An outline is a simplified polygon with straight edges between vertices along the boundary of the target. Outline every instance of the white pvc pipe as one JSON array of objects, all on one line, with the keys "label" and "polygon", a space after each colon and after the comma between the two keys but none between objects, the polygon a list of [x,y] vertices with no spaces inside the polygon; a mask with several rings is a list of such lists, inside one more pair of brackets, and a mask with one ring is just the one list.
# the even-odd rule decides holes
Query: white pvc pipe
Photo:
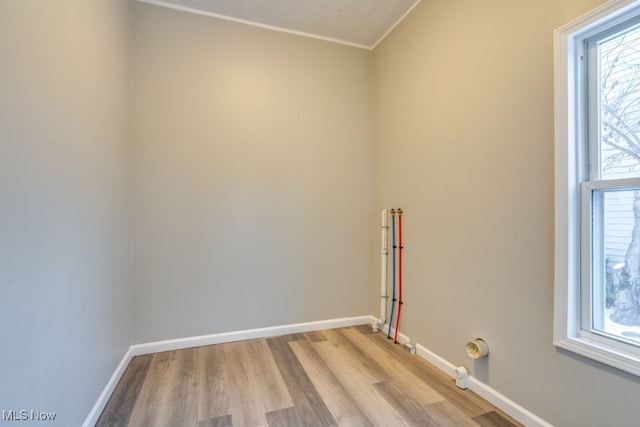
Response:
[{"label": "white pvc pipe", "polygon": [[373,331],[376,332],[381,329],[382,329],[386,320],[386,309],[388,296],[387,293],[387,269],[388,247],[388,213],[387,209],[382,210],[381,233],[381,288],[380,295],[381,299],[380,312],[380,318],[376,320],[373,326]]}]

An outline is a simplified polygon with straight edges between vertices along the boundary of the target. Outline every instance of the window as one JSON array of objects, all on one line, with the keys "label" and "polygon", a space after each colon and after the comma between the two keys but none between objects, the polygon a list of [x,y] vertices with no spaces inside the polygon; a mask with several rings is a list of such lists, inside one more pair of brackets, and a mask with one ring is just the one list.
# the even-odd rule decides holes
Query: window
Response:
[{"label": "window", "polygon": [[556,227],[554,344],[558,346],[633,373],[640,376],[640,0],[617,0],[608,3],[584,17],[557,30],[555,35],[556,49],[555,75],[556,161]]}]

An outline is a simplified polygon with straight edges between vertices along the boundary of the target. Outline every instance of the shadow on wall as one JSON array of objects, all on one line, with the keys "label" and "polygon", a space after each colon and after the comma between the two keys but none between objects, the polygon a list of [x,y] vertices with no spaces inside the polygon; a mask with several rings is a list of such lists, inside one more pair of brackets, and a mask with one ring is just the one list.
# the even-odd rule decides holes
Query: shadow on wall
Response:
[{"label": "shadow on wall", "polygon": [[477,379],[485,384],[489,383],[490,374],[490,370],[488,360],[488,358],[481,358],[479,359],[473,360],[473,371],[474,375]]}]

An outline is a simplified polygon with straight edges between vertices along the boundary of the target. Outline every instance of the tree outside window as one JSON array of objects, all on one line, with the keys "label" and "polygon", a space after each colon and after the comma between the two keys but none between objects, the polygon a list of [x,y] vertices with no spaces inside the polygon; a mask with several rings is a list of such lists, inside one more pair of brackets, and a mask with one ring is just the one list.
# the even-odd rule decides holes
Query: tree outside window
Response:
[{"label": "tree outside window", "polygon": [[[600,132],[599,175],[602,180],[640,177],[640,28],[636,27],[614,35],[598,44],[599,74],[600,86],[599,115]],[[605,271],[605,292],[604,307],[594,307],[593,310],[604,309],[605,313],[602,331],[640,342],[640,190],[609,191],[604,196],[602,204],[603,214],[603,240]],[[615,325],[639,327],[637,331],[633,328],[620,328]]]}]

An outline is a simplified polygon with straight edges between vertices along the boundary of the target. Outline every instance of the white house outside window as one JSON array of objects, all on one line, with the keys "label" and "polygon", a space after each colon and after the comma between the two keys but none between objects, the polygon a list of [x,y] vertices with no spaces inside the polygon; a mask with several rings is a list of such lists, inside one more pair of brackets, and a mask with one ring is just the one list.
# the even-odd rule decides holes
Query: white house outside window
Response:
[{"label": "white house outside window", "polygon": [[554,339],[556,345],[636,374],[640,376],[640,1],[619,0],[608,3],[590,14],[556,31],[556,261]]}]

